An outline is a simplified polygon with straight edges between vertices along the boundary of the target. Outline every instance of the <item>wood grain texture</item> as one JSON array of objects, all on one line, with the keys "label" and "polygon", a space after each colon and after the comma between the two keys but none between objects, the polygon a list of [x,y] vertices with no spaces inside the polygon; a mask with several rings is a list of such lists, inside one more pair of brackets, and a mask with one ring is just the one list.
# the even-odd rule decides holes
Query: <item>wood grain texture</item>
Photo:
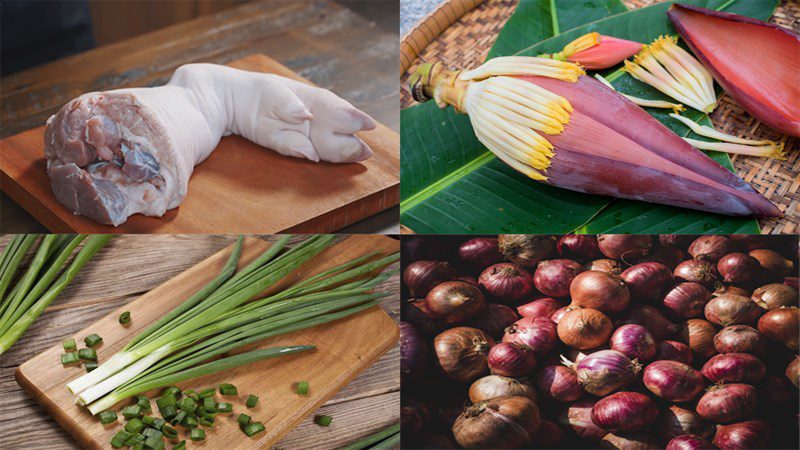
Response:
[{"label": "wood grain texture", "polygon": [[[77,216],[57,201],[51,190],[42,149],[44,126],[1,140],[0,151],[5,155],[0,162],[3,190],[50,230],[59,233],[202,233],[225,232],[231,233],[330,232],[396,205],[399,201],[399,135],[379,123],[375,130],[358,134],[376,153],[363,163],[343,164],[317,163],[283,156],[237,136],[225,137],[206,161],[196,166],[189,183],[189,192],[180,207],[168,211],[163,217],[146,217],[137,213],[118,227],[103,225],[81,216]],[[233,67],[250,71],[273,73],[301,81],[309,82],[278,62],[264,55],[252,55],[228,64]]]},{"label": "wood grain texture", "polygon": [[[24,361],[54,345],[58,346],[68,336],[84,337],[79,330],[95,320],[118,310],[148,290],[166,281],[231,243],[234,237],[221,235],[197,236],[130,236],[118,236],[90,262],[76,279],[10,351],[0,357],[0,444],[0,448],[79,448],[42,408],[21,390],[13,379],[13,370]],[[334,417],[335,434],[312,424],[310,418],[304,419],[298,427],[277,444],[275,448],[332,448],[356,439],[397,421],[399,414],[398,401],[392,400],[399,391],[399,348],[395,345],[390,351],[324,404],[324,412]],[[399,320],[399,305],[395,297],[382,302],[382,307],[395,321]],[[395,276],[382,285],[380,289],[399,291],[399,277]],[[4,245],[8,238],[0,236],[0,245]],[[377,239],[368,235],[357,239]],[[111,345],[103,351],[111,352]]]}]

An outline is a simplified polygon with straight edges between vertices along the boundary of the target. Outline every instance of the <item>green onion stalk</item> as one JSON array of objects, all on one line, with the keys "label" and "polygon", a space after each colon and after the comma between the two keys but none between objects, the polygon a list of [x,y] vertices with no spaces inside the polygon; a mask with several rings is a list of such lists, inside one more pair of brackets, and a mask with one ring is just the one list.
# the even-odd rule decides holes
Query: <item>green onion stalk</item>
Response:
[{"label": "green onion stalk", "polygon": [[[47,235],[42,238],[28,268],[8,295],[0,299],[0,355],[9,349],[55,299],[94,255],[112,239],[113,235],[74,236],[60,235]],[[0,292],[4,293],[26,253],[33,245],[37,239],[36,235],[13,237],[0,257]],[[83,247],[77,253],[71,263],[67,263],[73,252],[83,241]]]},{"label": "green onion stalk", "polygon": [[392,275],[376,273],[399,259],[398,254],[376,259],[376,253],[356,258],[330,270],[297,282],[264,298],[258,295],[273,286],[333,244],[335,236],[318,234],[293,247],[285,249],[291,236],[284,236],[246,267],[235,274],[243,239],[238,239],[233,252],[219,276],[134,338],[118,353],[94,370],[68,383],[67,388],[77,396],[76,403],[87,406],[93,415],[112,407],[120,401],[155,388],[256,361],[313,349],[307,346],[285,347],[253,351],[206,362],[242,347],[275,336],[326,323],[352,315],[374,306],[391,293],[373,291],[374,287]]}]

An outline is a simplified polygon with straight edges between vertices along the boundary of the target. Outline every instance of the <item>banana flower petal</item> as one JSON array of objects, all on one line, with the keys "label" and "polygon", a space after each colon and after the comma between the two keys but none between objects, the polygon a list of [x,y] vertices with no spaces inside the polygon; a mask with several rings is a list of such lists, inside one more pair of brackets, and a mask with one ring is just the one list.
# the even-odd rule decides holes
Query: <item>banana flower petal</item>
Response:
[{"label": "banana flower petal", "polygon": [[774,25],[736,14],[715,11],[690,5],[673,4],[667,13],[677,31],[705,67],[709,69],[715,80],[746,110],[758,119],[776,130],[795,136],[800,136],[800,36]]},{"label": "banana flower petal", "polygon": [[623,39],[601,35],[595,31],[582,36],[567,44],[561,52],[542,56],[564,61],[568,61],[579,64],[586,69],[593,70],[599,70],[608,68],[618,64],[642,50],[643,44]]}]

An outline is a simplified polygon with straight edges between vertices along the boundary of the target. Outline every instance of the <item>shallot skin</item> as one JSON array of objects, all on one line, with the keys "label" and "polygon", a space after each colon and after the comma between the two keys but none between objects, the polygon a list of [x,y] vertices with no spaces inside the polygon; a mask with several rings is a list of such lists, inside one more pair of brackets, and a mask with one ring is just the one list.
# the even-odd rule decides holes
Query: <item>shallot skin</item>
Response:
[{"label": "shallot skin", "polygon": [[684,282],[673,287],[662,299],[662,303],[668,314],[678,318],[686,319],[703,317],[705,307],[712,297],[710,292],[702,284],[691,282]]},{"label": "shallot skin", "polygon": [[621,273],[621,277],[625,282],[630,294],[631,299],[639,301],[654,301],[660,298],[664,291],[673,281],[672,270],[664,264],[657,262],[644,262],[632,266]]},{"label": "shallot skin", "polygon": [[687,364],[691,364],[693,359],[692,350],[685,344],[677,341],[666,340],[657,343],[656,360],[671,360],[681,362]]},{"label": "shallot skin", "polygon": [[592,420],[598,426],[613,432],[618,431],[636,431],[648,426],[655,421],[658,414],[658,408],[655,402],[646,395],[636,392],[617,392],[599,400],[592,409]]},{"label": "shallot skin", "polygon": [[666,450],[703,450],[710,449],[712,444],[707,439],[697,435],[688,434],[675,437],[669,441],[666,447]]},{"label": "shallot skin", "polygon": [[794,307],[784,308],[769,311],[760,318],[757,325],[758,331],[768,338],[772,340],[780,342],[794,352],[798,351],[800,337],[797,332],[800,328],[800,308]]},{"label": "shallot skin", "polygon": [[505,303],[513,304],[530,297],[534,291],[533,276],[521,267],[513,263],[498,263],[487,268],[481,273],[478,280],[481,287],[493,298]]},{"label": "shallot skin", "polygon": [[713,428],[694,411],[676,405],[672,405],[662,410],[657,421],[656,428],[660,436],[665,439],[671,439],[677,436],[688,434],[694,434],[706,438],[710,438],[713,434]]},{"label": "shallot skin", "polygon": [[559,418],[560,423],[564,426],[572,429],[582,440],[595,443],[600,441],[608,432],[608,431],[597,426],[591,419],[591,412],[598,399],[586,399],[575,401],[567,407]]},{"label": "shallot skin", "polygon": [[756,357],[750,354],[744,353],[726,353],[713,356],[708,360],[702,368],[702,372],[704,376],[713,382],[730,382],[754,384],[763,379],[766,374],[766,368],[762,362]]},{"label": "shallot skin", "polygon": [[652,237],[648,235],[605,234],[597,235],[598,247],[601,253],[609,258],[615,259],[630,260],[647,255],[652,247]]},{"label": "shallot skin", "polygon": [[556,247],[559,254],[562,258],[571,259],[582,262],[603,257],[599,250],[596,236],[590,235],[564,235],[557,242]]},{"label": "shallot skin", "polygon": [[699,237],[691,243],[688,249],[688,253],[695,259],[703,259],[715,263],[725,255],[733,252],[736,248],[736,244],[727,237],[719,235],[704,235]]},{"label": "shallot skin", "polygon": [[579,274],[573,279],[569,289],[569,293],[573,303],[584,308],[592,308],[600,311],[614,314],[620,312],[626,308],[630,301],[630,294],[623,280],[619,277],[601,271],[587,271]]},{"label": "shallot skin", "polygon": [[481,330],[467,327],[455,327],[438,334],[434,340],[434,349],[440,367],[444,376],[455,381],[464,382],[471,381],[488,372],[487,357],[489,350],[494,344],[494,340]]},{"label": "shallot skin", "polygon": [[623,354],[614,350],[602,350],[593,353],[578,361],[575,365],[575,369],[580,385],[589,393],[598,396],[605,396],[631,383],[638,375],[642,368],[637,362],[632,361]]},{"label": "shallot skin", "polygon": [[712,386],[700,399],[697,404],[696,410],[700,416],[706,420],[717,423],[728,423],[748,416],[754,412],[757,404],[757,396],[756,389],[749,385],[737,383]]},{"label": "shallot skin", "polygon": [[490,370],[493,374],[509,377],[520,377],[528,375],[535,367],[537,362],[535,355],[530,347],[502,342],[492,347],[488,355],[488,363]]},{"label": "shallot skin", "polygon": [[730,294],[724,294],[710,300],[706,305],[704,309],[705,316],[707,320],[717,325],[725,327],[738,324],[749,325],[754,324],[764,311],[747,297]]},{"label": "shallot skin", "polygon": [[632,359],[635,359],[642,363],[646,363],[652,361],[656,353],[656,343],[650,332],[645,328],[639,325],[633,324],[627,324],[616,329],[612,335],[610,340],[612,349],[619,351]]},{"label": "shallot skin", "polygon": [[717,270],[723,277],[723,281],[727,283],[749,283],[759,278],[762,268],[757,259],[747,254],[734,252],[724,256],[717,262]]},{"label": "shallot skin", "polygon": [[403,272],[403,281],[409,289],[410,296],[413,298],[424,298],[432,288],[443,282],[453,280],[456,276],[456,272],[448,263],[437,261],[415,261],[407,266]]},{"label": "shallot skin", "polygon": [[573,370],[567,367],[559,365],[551,365],[543,368],[539,372],[536,378],[536,384],[539,391],[542,395],[559,402],[571,402],[576,400],[583,396],[584,392],[578,381],[577,376]]},{"label": "shallot skin", "polygon": [[751,420],[727,425],[719,426],[712,442],[714,446],[722,450],[760,449],[764,448],[769,439],[771,432],[769,425],[765,422],[761,420]]},{"label": "shallot skin", "polygon": [[720,353],[749,353],[755,355],[761,355],[767,350],[767,340],[759,331],[752,327],[747,325],[733,325],[724,328],[717,333],[714,338],[714,347]]},{"label": "shallot skin", "polygon": [[570,293],[570,286],[575,277],[583,271],[583,267],[577,262],[567,259],[545,260],[539,263],[534,273],[534,286],[543,294],[552,297],[567,297]]},{"label": "shallot skin", "polygon": [[518,379],[506,377],[498,375],[488,375],[477,380],[470,386],[469,393],[470,402],[476,403],[500,397],[513,396],[520,396],[528,398],[535,402],[538,400],[537,392],[533,385]]},{"label": "shallot skin", "polygon": [[501,397],[479,403],[472,406],[459,416],[453,426],[453,432],[458,444],[465,448],[496,448],[500,449],[520,447],[530,443],[534,438],[540,426],[539,410],[535,403],[524,397],[513,396],[509,397]]},{"label": "shallot skin", "polygon": [[705,387],[702,374],[687,364],[675,361],[663,360],[651,363],[645,368],[643,378],[644,383],[647,389],[662,399],[673,402],[684,402],[693,400]]},{"label": "shallot skin", "polygon": [[779,283],[775,283],[762,286],[754,290],[751,297],[753,301],[765,310],[773,310],[783,307],[798,306],[799,295],[798,290],[784,284]]}]

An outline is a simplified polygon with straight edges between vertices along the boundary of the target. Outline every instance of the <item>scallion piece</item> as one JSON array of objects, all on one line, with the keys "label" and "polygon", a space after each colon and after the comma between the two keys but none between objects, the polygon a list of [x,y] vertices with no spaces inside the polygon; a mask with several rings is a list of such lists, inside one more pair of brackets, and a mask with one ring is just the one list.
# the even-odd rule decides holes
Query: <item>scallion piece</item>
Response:
[{"label": "scallion piece", "polygon": [[124,429],[131,433],[139,433],[145,425],[139,418],[134,417],[129,421],[125,425]]},{"label": "scallion piece", "polygon": [[163,418],[169,421],[171,421],[178,413],[177,408],[173,405],[168,405],[160,409],[161,414]]},{"label": "scallion piece", "polygon": [[178,435],[178,431],[174,428],[168,425],[164,425],[161,431],[166,438],[172,439],[176,438]]},{"label": "scallion piece", "polygon": [[215,420],[213,417],[205,418],[207,417],[201,417],[198,421],[201,426],[207,427],[209,428],[214,426]]},{"label": "scallion piece", "polygon": [[97,356],[96,351],[92,348],[83,348],[78,350],[77,354],[80,359],[86,361],[97,361]]},{"label": "scallion piece", "polygon": [[187,441],[183,440],[179,442],[179,443],[172,447],[172,450],[185,450],[186,448],[186,442]]},{"label": "scallion piece", "polygon": [[113,437],[111,441],[112,447],[117,448],[122,448],[127,440],[132,434],[124,430],[119,430]]},{"label": "scallion piece", "polygon": [[161,439],[163,435],[162,431],[157,430],[153,428],[146,428],[142,433],[144,436],[149,437],[154,437],[160,439]]},{"label": "scallion piece", "polygon": [[190,439],[194,441],[201,441],[205,439],[205,431],[201,428],[193,428],[190,432]]},{"label": "scallion piece", "polygon": [[189,389],[182,392],[185,397],[188,397],[194,399],[196,402],[199,398],[198,394],[195,390],[191,389]]},{"label": "scallion piece", "polygon": [[181,395],[181,393],[180,389],[175,386],[169,386],[163,391],[162,396],[170,396],[170,395],[176,398]]},{"label": "scallion piece", "polygon": [[250,408],[252,408],[256,406],[259,399],[258,397],[252,394],[250,394],[247,399],[246,402],[246,406]]},{"label": "scallion piece", "polygon": [[314,423],[315,423],[320,426],[325,427],[329,426],[332,422],[332,417],[327,415],[318,415],[314,417]]},{"label": "scallion piece", "polygon": [[176,415],[171,419],[170,418],[170,422],[172,425],[176,425],[182,422],[188,414],[184,411],[178,411]]},{"label": "scallion piece", "polygon": [[74,353],[66,353],[61,355],[61,361],[62,365],[69,365],[77,363],[79,363],[79,358],[77,354],[77,353],[72,352]]},{"label": "scallion piece", "polygon": [[148,413],[152,412],[152,406],[149,399],[145,396],[137,396],[136,399],[136,404],[141,407],[142,413]]},{"label": "scallion piece", "polygon": [[[152,423],[151,426],[156,429],[161,430],[165,427],[167,427],[166,422],[164,419],[159,418],[155,418]],[[151,416],[143,416],[143,418],[146,418]]]},{"label": "scallion piece", "polygon": [[92,371],[96,369],[98,366],[97,362],[95,361],[86,361],[84,365],[85,368],[87,373]]},{"label": "scallion piece", "polygon": [[308,394],[309,390],[309,383],[306,381],[301,381],[297,383],[296,391],[298,395],[304,395]]},{"label": "scallion piece", "polygon": [[131,315],[130,311],[124,311],[119,317],[119,323],[123,325],[128,325],[131,321]]},{"label": "scallion piece", "polygon": [[144,443],[138,443],[138,442],[132,446],[131,449],[132,450],[145,450],[145,448]]},{"label": "scallion piece", "polygon": [[163,396],[156,399],[156,404],[162,416],[165,416],[164,409],[170,406],[175,407],[177,402],[176,397],[169,395],[167,396]]},{"label": "scallion piece", "polygon": [[84,342],[86,346],[92,348],[102,343],[103,339],[98,334],[94,333],[89,335],[84,338]]},{"label": "scallion piece", "polygon": [[66,352],[73,352],[77,350],[76,343],[74,339],[75,338],[70,338],[63,341],[63,347]]},{"label": "scallion piece", "polygon": [[191,415],[187,415],[181,422],[182,427],[189,428],[189,429],[194,428],[198,426],[198,421],[195,417]]},{"label": "scallion piece", "polygon": [[142,418],[142,408],[138,405],[131,405],[123,408],[121,412],[124,418],[129,420],[135,418]]},{"label": "scallion piece", "polygon": [[152,416],[145,415],[141,417],[142,422],[146,425],[155,428],[154,425],[156,418]]},{"label": "scallion piece", "polygon": [[205,398],[214,397],[217,391],[213,388],[208,388],[203,390],[198,394],[199,398]]},{"label": "scallion piece", "polygon": [[238,395],[238,390],[236,386],[228,383],[224,383],[219,385],[219,391],[221,395],[229,396],[233,396]]},{"label": "scallion piece", "polygon": [[243,427],[250,423],[251,419],[249,415],[242,413],[237,417],[237,422],[239,423],[240,427]]},{"label": "scallion piece", "polygon": [[216,403],[213,398],[208,398],[208,397],[203,399],[203,409],[207,412],[208,412],[212,413],[217,411],[216,404]]},{"label": "scallion piece", "polygon": [[233,408],[233,404],[226,402],[220,402],[216,404],[216,411],[222,413],[228,413],[232,412]]},{"label": "scallion piece", "polygon": [[109,424],[117,421],[118,417],[115,411],[114,411],[108,410],[110,411],[104,411],[99,414],[99,417],[101,424]]},{"label": "scallion piece", "polygon": [[148,449],[155,450],[164,450],[164,443],[161,437],[155,438],[157,437],[147,437],[144,442],[144,447]]},{"label": "scallion piece", "polygon": [[183,397],[178,404],[179,409],[191,414],[195,412],[197,405],[196,401],[190,397]]},{"label": "scallion piece", "polygon": [[265,426],[260,422],[251,422],[245,426],[243,430],[248,437],[252,437],[252,436],[261,432],[265,431]]},{"label": "scallion piece", "polygon": [[138,433],[133,433],[125,442],[126,447],[127,446],[132,446],[137,444],[138,443],[144,443],[145,438],[142,434]]}]

